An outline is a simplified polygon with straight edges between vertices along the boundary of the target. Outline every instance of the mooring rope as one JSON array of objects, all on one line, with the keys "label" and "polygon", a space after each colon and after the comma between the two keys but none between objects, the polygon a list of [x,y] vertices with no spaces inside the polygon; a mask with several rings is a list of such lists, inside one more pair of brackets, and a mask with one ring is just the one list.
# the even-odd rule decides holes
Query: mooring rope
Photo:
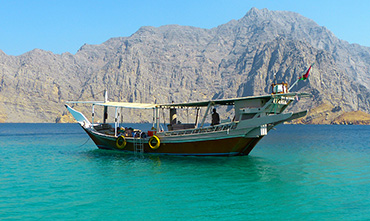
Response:
[{"label": "mooring rope", "polygon": [[86,141],[82,144],[76,147],[76,148],[80,148],[86,144],[90,139],[89,136]]}]

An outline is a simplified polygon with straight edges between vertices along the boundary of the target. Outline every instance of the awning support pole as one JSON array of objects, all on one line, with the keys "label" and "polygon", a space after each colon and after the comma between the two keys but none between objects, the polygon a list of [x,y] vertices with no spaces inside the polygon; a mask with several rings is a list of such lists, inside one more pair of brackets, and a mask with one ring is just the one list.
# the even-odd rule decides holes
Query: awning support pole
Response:
[{"label": "awning support pole", "polygon": [[155,108],[156,114],[155,113],[156,117],[156,131],[159,132],[160,130],[159,126],[160,122],[159,115],[159,108],[157,107]]},{"label": "awning support pole", "polygon": [[94,123],[94,116],[95,112],[94,111],[94,106],[95,106],[93,103],[92,108],[92,126]]},{"label": "awning support pole", "polygon": [[196,115],[195,124],[195,128],[198,128],[198,125],[199,121],[198,123],[199,117],[200,108],[198,106],[196,109]]},{"label": "awning support pole", "polygon": [[120,123],[123,124],[123,109],[121,106],[120,111],[121,119]]},{"label": "awning support pole", "polygon": [[117,120],[118,118],[117,113],[118,115],[118,109],[116,106],[115,111],[115,136],[117,136],[117,129],[118,125],[116,124],[118,124]]},{"label": "awning support pole", "polygon": [[211,108],[212,102],[209,102],[208,107],[207,105],[207,109],[202,120],[201,127],[199,128],[203,128],[204,124],[205,121],[208,114],[209,109]]},{"label": "awning support pole", "polygon": [[[104,106],[103,121],[104,125],[106,123],[108,116],[108,107],[106,106]],[[108,95],[107,90],[104,90],[104,103],[107,103],[108,101]]]}]

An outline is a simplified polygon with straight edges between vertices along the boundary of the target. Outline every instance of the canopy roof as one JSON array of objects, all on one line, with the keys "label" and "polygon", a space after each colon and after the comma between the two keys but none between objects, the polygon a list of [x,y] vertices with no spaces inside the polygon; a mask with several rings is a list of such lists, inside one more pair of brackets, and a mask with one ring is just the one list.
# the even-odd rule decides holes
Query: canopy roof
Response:
[{"label": "canopy roof", "polygon": [[105,106],[110,107],[119,107],[126,108],[143,109],[152,109],[158,107],[158,105],[156,104],[141,103],[137,103],[119,102],[107,102],[105,103],[96,103],[95,105]]},{"label": "canopy roof", "polygon": [[267,98],[271,97],[271,95],[265,95],[263,96],[254,96],[237,98],[225,99],[215,100],[201,101],[185,103],[177,103],[165,104],[161,104],[160,107],[168,108],[171,107],[207,107],[209,104],[214,105],[234,105],[235,101],[244,100],[256,99]]},{"label": "canopy roof", "polygon": [[292,97],[296,96],[305,97],[311,96],[309,94],[305,93],[287,93],[283,94],[272,94],[257,96],[252,96],[236,98],[224,99],[215,100],[201,101],[185,103],[177,103],[163,104],[159,104],[160,107],[168,108],[173,107],[207,107],[211,102],[211,105],[234,105],[236,101],[247,100],[262,99],[266,99],[284,97]]},{"label": "canopy roof", "polygon": [[252,96],[236,98],[225,99],[213,100],[204,101],[200,101],[185,103],[181,103],[159,104],[138,103],[118,102],[109,102],[95,101],[97,102],[89,101],[71,101],[66,103],[88,103],[101,106],[114,107],[128,108],[141,109],[153,109],[158,107],[163,108],[186,107],[206,107],[211,104],[212,105],[234,105],[236,101],[247,100],[262,99],[266,99],[284,97],[292,97],[297,96],[304,97],[311,96],[306,93],[287,93],[285,94],[273,94],[258,96]]}]

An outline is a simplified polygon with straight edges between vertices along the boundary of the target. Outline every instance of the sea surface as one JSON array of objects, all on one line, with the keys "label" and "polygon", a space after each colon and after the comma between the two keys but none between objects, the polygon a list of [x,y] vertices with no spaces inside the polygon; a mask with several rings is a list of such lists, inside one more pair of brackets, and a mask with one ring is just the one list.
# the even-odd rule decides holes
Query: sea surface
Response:
[{"label": "sea surface", "polygon": [[370,126],[280,125],[270,132],[255,148],[249,156],[237,157],[182,157],[126,154],[113,151],[99,150],[77,124],[0,124],[0,220],[370,220]]}]

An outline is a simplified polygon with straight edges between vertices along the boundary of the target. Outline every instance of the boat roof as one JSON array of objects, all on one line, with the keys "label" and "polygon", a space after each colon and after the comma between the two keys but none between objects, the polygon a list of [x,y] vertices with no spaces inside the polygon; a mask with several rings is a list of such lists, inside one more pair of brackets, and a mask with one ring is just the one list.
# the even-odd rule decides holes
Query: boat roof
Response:
[{"label": "boat roof", "polygon": [[68,101],[65,103],[74,104],[89,104],[102,106],[113,107],[131,108],[136,109],[152,109],[159,106],[158,104],[139,103],[121,102],[113,102],[95,101]]},{"label": "boat roof", "polygon": [[162,104],[158,106],[165,108],[178,107],[207,107],[211,102],[211,105],[233,105],[238,101],[246,100],[263,99],[269,99],[272,97],[278,98],[281,97],[292,97],[297,96],[306,97],[310,96],[309,94],[305,93],[287,93],[283,94],[272,94],[256,96],[241,97],[237,98],[222,99],[216,100],[200,101],[185,103],[180,103]]},{"label": "boat roof", "polygon": [[297,96],[306,97],[311,95],[305,93],[287,93],[283,94],[272,94],[257,96],[252,96],[236,98],[224,99],[213,100],[199,101],[183,103],[156,104],[142,103],[118,102],[86,101],[70,101],[66,103],[87,103],[101,106],[114,107],[128,108],[139,109],[153,109],[158,107],[163,108],[187,107],[206,107],[211,104],[212,105],[234,105],[238,101],[246,100],[263,99],[269,99],[272,97],[280,98],[278,97],[292,97]]},{"label": "boat roof", "polygon": [[142,109],[152,109],[158,107],[158,104],[141,103],[137,103],[121,102],[107,102],[105,103],[97,103],[96,105],[111,107],[120,107],[125,108]]},{"label": "boat roof", "polygon": [[270,95],[265,95],[261,96],[254,96],[235,98],[225,99],[211,100],[199,101],[184,103],[179,103],[161,104],[160,106],[165,108],[176,107],[207,107],[211,102],[211,105],[234,105],[235,103],[235,101],[246,100],[258,99],[265,98],[269,98],[272,96]]}]

